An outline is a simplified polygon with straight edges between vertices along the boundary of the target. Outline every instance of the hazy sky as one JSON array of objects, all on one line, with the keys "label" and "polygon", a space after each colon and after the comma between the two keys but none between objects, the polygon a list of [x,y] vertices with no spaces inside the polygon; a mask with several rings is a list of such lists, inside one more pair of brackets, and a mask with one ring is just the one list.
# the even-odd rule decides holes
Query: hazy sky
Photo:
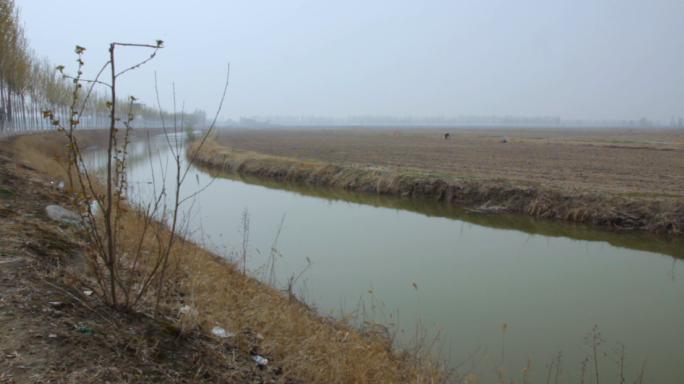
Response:
[{"label": "hazy sky", "polygon": [[[158,77],[163,107],[171,109],[171,83],[175,83],[178,102],[186,101],[186,109],[202,108],[213,116],[223,88],[227,63],[231,63],[231,81],[222,117],[261,115],[306,115],[329,116],[366,115],[551,115],[565,118],[638,119],[644,116],[669,123],[670,115],[684,116],[684,0],[591,0],[341,1],[97,0],[15,0],[21,10],[32,49],[75,72],[74,45],[86,46],[86,74],[91,74],[107,60],[109,42],[153,43],[162,38],[166,46],[150,64],[120,80],[119,92],[136,95],[146,104],[154,104],[154,70]],[[144,58],[148,51],[138,48],[119,48],[117,54],[117,68]]]}]

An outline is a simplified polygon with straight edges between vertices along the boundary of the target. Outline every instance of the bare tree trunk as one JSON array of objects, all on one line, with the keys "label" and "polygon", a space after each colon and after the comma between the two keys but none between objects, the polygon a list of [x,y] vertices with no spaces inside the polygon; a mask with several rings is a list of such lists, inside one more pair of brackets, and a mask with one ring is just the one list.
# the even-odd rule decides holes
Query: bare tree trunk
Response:
[{"label": "bare tree trunk", "polygon": [[114,58],[114,43],[110,44],[111,74],[112,72],[111,89],[112,102],[111,109],[109,139],[108,148],[107,171],[107,196],[106,198],[107,206],[104,213],[106,237],[107,239],[107,266],[109,270],[111,279],[110,286],[112,305],[116,310],[118,307],[116,292],[115,272],[116,273],[114,252],[115,246],[115,237],[113,232],[111,219],[112,209],[112,160],[114,141],[116,132],[115,128],[116,118],[116,97],[115,84],[116,78]]}]

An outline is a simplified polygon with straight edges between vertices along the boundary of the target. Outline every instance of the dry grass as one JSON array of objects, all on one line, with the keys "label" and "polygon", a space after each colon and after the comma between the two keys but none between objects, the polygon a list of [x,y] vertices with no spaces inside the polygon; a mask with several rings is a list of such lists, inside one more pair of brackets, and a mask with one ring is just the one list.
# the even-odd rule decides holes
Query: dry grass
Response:
[{"label": "dry grass", "polygon": [[[68,142],[64,134],[56,132],[41,132],[3,138],[2,145],[4,151],[11,154],[23,163],[32,167],[39,169],[49,175],[62,178],[66,181],[66,175],[64,171],[66,147]],[[91,146],[101,145],[107,141],[102,130],[83,130],[77,132],[76,137],[82,151]],[[151,134],[164,133],[159,129],[142,129],[134,131],[133,137],[141,138]],[[60,156],[59,161],[56,161],[55,156]],[[123,132],[120,132],[119,136],[123,137]]]},{"label": "dry grass", "polygon": [[373,333],[363,334],[346,323],[322,318],[308,307],[274,289],[245,276],[232,266],[217,268],[216,262],[198,249],[191,258],[185,257],[184,267],[189,276],[183,285],[183,290],[190,293],[192,308],[197,310],[206,326],[217,324],[234,333],[241,349],[254,352],[272,359],[283,368],[286,376],[300,377],[313,382],[375,383],[380,382],[414,382],[420,377],[424,378],[423,382],[440,379],[439,371],[429,366],[423,367],[413,365],[410,360],[397,355],[387,338]]},{"label": "dry grass", "polygon": [[[210,139],[195,158],[197,162],[212,168],[270,177],[282,180],[303,182],[314,185],[326,185],[372,193],[411,197],[419,197],[463,204],[482,211],[500,211],[521,212],[545,218],[550,218],[602,225],[622,229],[636,229],[661,233],[681,234],[684,227],[684,205],[680,198],[628,196],[581,190],[568,190],[558,187],[528,183],[515,183],[510,180],[494,180],[481,178],[461,177],[454,174],[382,167],[373,167],[357,164],[341,164],[268,155],[225,147]],[[198,148],[196,143],[189,146],[189,154]]]},{"label": "dry grass", "polygon": [[[170,324],[161,324],[180,335],[198,332],[206,334],[215,326],[219,326],[236,335],[226,340],[238,348],[226,355],[226,359],[234,359],[236,354],[247,357],[252,354],[259,354],[269,359],[273,380],[282,381],[295,378],[312,383],[359,383],[442,382],[449,379],[444,371],[436,366],[437,360],[429,354],[429,350],[417,348],[418,356],[403,349],[396,349],[386,328],[370,322],[360,328],[351,325],[356,319],[350,317],[334,320],[319,316],[314,310],[295,298],[291,291],[283,292],[242,273],[237,266],[188,241],[177,241],[171,253],[172,271],[168,279],[164,313]],[[16,137],[5,143],[5,148],[10,148],[19,161],[59,179],[65,172],[55,159],[55,155],[63,156],[65,142],[58,136],[48,134]],[[122,220],[124,235],[130,241],[121,246],[132,246],[139,232],[141,212],[131,211]],[[300,173],[315,167],[317,179],[335,178],[335,173],[322,164],[297,164]],[[82,147],[100,142],[107,133],[83,132],[79,138]],[[84,274],[72,266],[68,273],[79,274],[83,283],[94,282],[93,277]],[[353,183],[348,174],[335,180],[340,183]],[[249,159],[237,160],[245,167],[250,165]],[[281,161],[270,159],[266,163],[277,166]],[[169,236],[162,229],[160,236]],[[148,239],[151,249],[154,242]],[[149,308],[150,302],[142,308]]]}]

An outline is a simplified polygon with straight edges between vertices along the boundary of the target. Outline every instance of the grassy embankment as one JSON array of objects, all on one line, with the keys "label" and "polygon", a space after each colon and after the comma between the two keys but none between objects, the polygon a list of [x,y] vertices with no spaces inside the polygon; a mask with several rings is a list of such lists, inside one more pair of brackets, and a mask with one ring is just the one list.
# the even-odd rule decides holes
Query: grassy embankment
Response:
[{"label": "grassy embankment", "polygon": [[406,210],[430,217],[441,217],[493,228],[519,231],[532,235],[540,235],[548,237],[563,237],[583,241],[603,241],[614,246],[657,253],[671,256],[676,259],[684,259],[684,238],[672,236],[659,236],[649,232],[599,230],[603,227],[579,223],[573,224],[558,220],[552,221],[541,219],[535,216],[503,212],[493,213],[486,212],[478,213],[466,209],[456,204],[441,204],[427,199],[417,198],[413,199],[366,193],[359,193],[348,189],[310,185],[305,183],[284,181],[262,176],[236,173],[231,171],[220,171],[197,164],[198,169],[215,176],[266,187],[272,189],[278,189],[302,195],[398,210]]},{"label": "grassy embankment", "polygon": [[[237,266],[188,241],[180,241],[176,245],[172,255],[174,273],[169,277],[169,294],[165,301],[164,313],[172,324],[161,324],[168,332],[168,337],[187,341],[181,348],[197,350],[196,338],[212,338],[209,331],[218,324],[236,336],[218,341],[213,351],[202,351],[202,364],[197,372],[180,372],[196,381],[201,368],[200,381],[229,380],[233,382],[247,382],[245,371],[254,371],[256,364],[249,359],[250,354],[257,353],[268,358],[271,363],[261,371],[262,377],[272,377],[279,381],[295,379],[311,382],[371,383],[390,382],[433,382],[445,378],[444,372],[435,367],[435,359],[419,348],[410,353],[392,344],[392,335],[371,320],[350,317],[337,321],[319,316],[315,311],[292,296],[242,273]],[[55,160],[54,155],[64,156],[65,140],[60,134],[41,134],[7,138],[1,144],[3,155],[42,172],[40,177],[57,182],[65,179],[62,166]],[[54,283],[77,293],[83,289],[69,279],[77,274],[87,281],[87,271],[82,270],[81,263],[62,261],[53,266],[54,270],[50,275]],[[129,354],[143,363],[160,359],[166,353],[160,350],[165,343],[161,340],[147,340],[133,349],[127,344],[118,354]],[[79,139],[81,148],[101,143],[107,132],[80,131]],[[122,220],[126,231],[134,239],[141,219],[139,213],[133,211]],[[83,254],[84,242],[72,241],[69,252]],[[119,329],[105,329],[104,334],[116,335]],[[187,304],[192,309],[179,315],[179,309]],[[169,365],[177,369],[176,362],[167,359]],[[137,335],[142,340],[150,335]],[[246,364],[252,368],[240,368]],[[17,197],[22,191],[15,191]]]},{"label": "grassy embankment", "polygon": [[[267,155],[225,147],[210,139],[196,156],[196,162],[211,168],[248,174],[266,176],[282,180],[302,182],[313,185],[326,185],[364,192],[409,197],[417,197],[456,203],[482,211],[496,211],[519,212],[541,217],[588,223],[621,229],[640,230],[659,233],[681,234],[684,223],[684,205],[678,199],[632,196],[622,196],[617,194],[588,192],[568,192],[562,189],[515,184],[502,179],[497,181],[455,176],[450,174],[391,169],[377,169],[351,164],[339,164]],[[198,143],[192,143],[189,148],[190,153],[197,149]]]}]

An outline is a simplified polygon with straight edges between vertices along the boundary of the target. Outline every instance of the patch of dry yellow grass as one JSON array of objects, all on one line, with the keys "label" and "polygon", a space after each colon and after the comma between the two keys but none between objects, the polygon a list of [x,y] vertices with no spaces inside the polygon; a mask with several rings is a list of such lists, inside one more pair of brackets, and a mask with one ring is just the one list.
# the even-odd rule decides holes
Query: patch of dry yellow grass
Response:
[{"label": "patch of dry yellow grass", "polygon": [[401,351],[394,350],[389,339],[376,333],[362,333],[345,322],[329,320],[318,315],[310,308],[272,288],[244,275],[233,265],[222,263],[222,268],[206,251],[194,246],[186,248],[182,269],[188,274],[181,285],[183,291],[189,293],[192,308],[197,311],[205,329],[218,325],[236,334],[236,338],[242,350],[253,350],[271,359],[282,366],[286,376],[299,377],[311,382],[376,383],[439,381],[444,375],[429,364],[421,365],[415,364]]}]

